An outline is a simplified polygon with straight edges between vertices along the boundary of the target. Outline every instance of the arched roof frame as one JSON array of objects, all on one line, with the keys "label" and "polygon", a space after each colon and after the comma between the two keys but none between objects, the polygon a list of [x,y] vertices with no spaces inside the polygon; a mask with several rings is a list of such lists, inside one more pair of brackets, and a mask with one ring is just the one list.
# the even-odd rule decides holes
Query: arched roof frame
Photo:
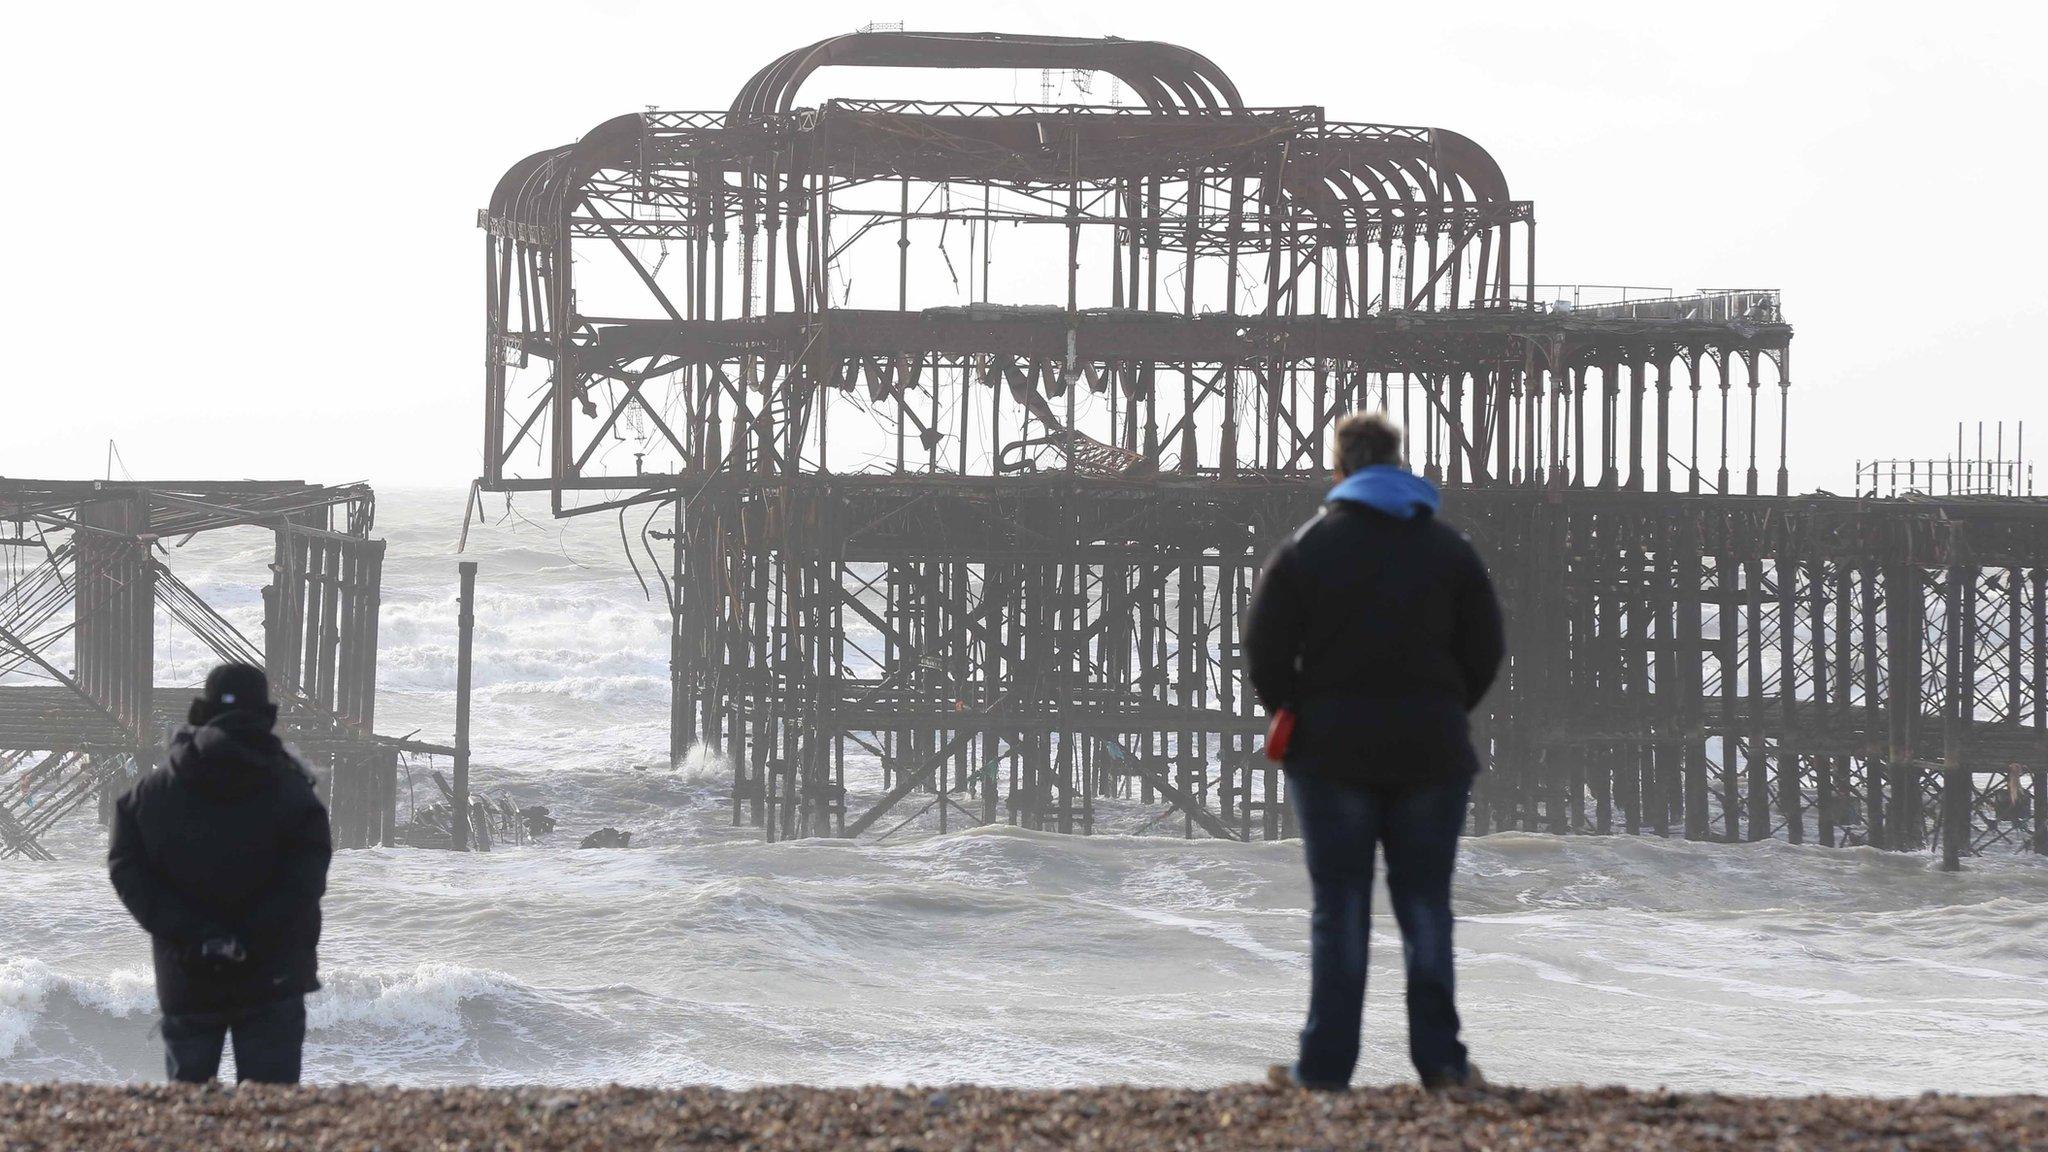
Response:
[{"label": "arched roof frame", "polygon": [[771,116],[792,111],[799,89],[814,72],[826,66],[945,68],[1064,69],[1098,71],[1114,76],[1155,110],[1189,112],[1238,110],[1244,106],[1234,83],[1211,60],[1191,50],[1163,42],[978,33],[875,32],[832,37],[787,53],[756,73],[737,94],[729,110],[734,118]]}]

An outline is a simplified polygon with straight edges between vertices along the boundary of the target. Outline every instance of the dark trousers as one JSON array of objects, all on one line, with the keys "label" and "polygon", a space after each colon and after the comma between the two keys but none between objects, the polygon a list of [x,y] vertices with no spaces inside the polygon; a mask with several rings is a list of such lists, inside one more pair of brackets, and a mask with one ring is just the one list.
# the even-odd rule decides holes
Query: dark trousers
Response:
[{"label": "dark trousers", "polygon": [[172,1081],[199,1083],[215,1080],[228,1034],[232,1033],[238,1082],[299,1083],[306,1019],[303,996],[294,996],[262,1006],[238,1011],[165,1015],[162,1024],[167,1073]]},{"label": "dark trousers", "polygon": [[1291,771],[1287,773],[1290,797],[1303,839],[1312,888],[1310,1005],[1294,1071],[1301,1083],[1325,1087],[1348,1085],[1358,1056],[1365,989],[1375,846],[1383,846],[1392,907],[1403,939],[1410,1057],[1426,1086],[1464,1083],[1468,1068],[1454,996],[1451,885],[1457,842],[1465,821],[1470,779],[1395,793],[1350,786]]}]

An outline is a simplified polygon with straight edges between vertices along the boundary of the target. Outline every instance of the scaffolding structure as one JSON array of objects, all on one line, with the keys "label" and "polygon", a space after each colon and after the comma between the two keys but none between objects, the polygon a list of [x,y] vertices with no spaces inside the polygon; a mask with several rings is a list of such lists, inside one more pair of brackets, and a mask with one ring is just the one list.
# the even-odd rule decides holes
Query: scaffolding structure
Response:
[{"label": "scaffolding structure", "polygon": [[[337,847],[358,847],[395,842],[397,757],[404,752],[445,755],[452,749],[375,735],[376,644],[384,542],[370,537],[375,499],[367,485],[328,487],[298,483],[152,483],[0,480],[0,546],[6,579],[0,586],[0,855],[49,859],[41,838],[65,816],[92,803],[104,808],[127,780],[161,761],[169,728],[183,720],[194,686],[155,684],[157,622],[163,615],[205,645],[213,659],[264,666],[280,706],[280,731],[310,763],[331,813]],[[175,574],[164,546],[241,525],[268,528],[275,537],[259,645]]]},{"label": "scaffolding structure", "polygon": [[[484,489],[547,494],[556,515],[609,514],[661,579],[672,611],[672,755],[715,744],[733,764],[733,815],[774,837],[879,833],[909,818],[1089,832],[1107,798],[1160,805],[1186,832],[1245,839],[1288,834],[1281,775],[1260,756],[1237,624],[1261,559],[1321,497],[1330,428],[1345,411],[1379,407],[1404,421],[1416,468],[1446,487],[1446,512],[1490,555],[1508,610],[1513,663],[1475,725],[1487,771],[1475,797],[1477,826],[1942,846],[1956,856],[2000,840],[2044,845],[2041,562],[2048,559],[2048,507],[2028,501],[1895,502],[1792,496],[1788,469],[1791,331],[1774,290],[1732,289],[1575,305],[1536,280],[1536,215],[1477,142],[1445,129],[1333,121],[1318,106],[1250,107],[1211,60],[1158,42],[871,30],[793,50],[758,72],[724,111],[629,113],[511,167],[485,208]],[[1108,105],[849,99],[797,104],[804,83],[825,67],[995,68],[1108,77],[1136,103]]]}]

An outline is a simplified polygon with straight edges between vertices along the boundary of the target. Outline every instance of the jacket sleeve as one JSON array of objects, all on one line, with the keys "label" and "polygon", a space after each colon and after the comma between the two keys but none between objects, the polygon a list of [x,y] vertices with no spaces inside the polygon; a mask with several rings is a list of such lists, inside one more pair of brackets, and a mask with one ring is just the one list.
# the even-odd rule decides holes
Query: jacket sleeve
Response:
[{"label": "jacket sleeve", "polygon": [[162,878],[148,859],[135,806],[136,801],[132,793],[117,800],[108,858],[111,881],[126,909],[151,936],[181,949],[192,949],[208,939],[227,934],[209,917],[199,912]]},{"label": "jacket sleeve", "polygon": [[1244,626],[1249,678],[1261,704],[1270,712],[1294,704],[1298,687],[1298,659],[1302,646],[1306,615],[1299,564],[1291,541],[1274,552],[1262,570],[1250,600]]},{"label": "jacket sleeve", "polygon": [[293,935],[309,908],[316,907],[323,894],[332,853],[330,827],[326,811],[309,787],[280,830],[280,849],[273,879],[247,913],[242,926],[244,941],[257,946],[277,943]]},{"label": "jacket sleeve", "polygon": [[1505,656],[1504,624],[1499,601],[1483,560],[1467,546],[1469,572],[1464,580],[1458,608],[1456,652],[1466,687],[1466,709],[1470,711],[1477,708],[1495,681]]}]

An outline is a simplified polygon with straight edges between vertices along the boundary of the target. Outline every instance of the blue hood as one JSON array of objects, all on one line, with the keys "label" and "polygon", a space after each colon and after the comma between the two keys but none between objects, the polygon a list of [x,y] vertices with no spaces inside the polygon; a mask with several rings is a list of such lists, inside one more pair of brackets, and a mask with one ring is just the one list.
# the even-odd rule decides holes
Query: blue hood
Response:
[{"label": "blue hood", "polygon": [[1402,467],[1391,465],[1374,465],[1350,474],[1331,489],[1325,500],[1356,502],[1398,519],[1414,519],[1423,515],[1435,515],[1440,506],[1439,494],[1433,484]]}]

